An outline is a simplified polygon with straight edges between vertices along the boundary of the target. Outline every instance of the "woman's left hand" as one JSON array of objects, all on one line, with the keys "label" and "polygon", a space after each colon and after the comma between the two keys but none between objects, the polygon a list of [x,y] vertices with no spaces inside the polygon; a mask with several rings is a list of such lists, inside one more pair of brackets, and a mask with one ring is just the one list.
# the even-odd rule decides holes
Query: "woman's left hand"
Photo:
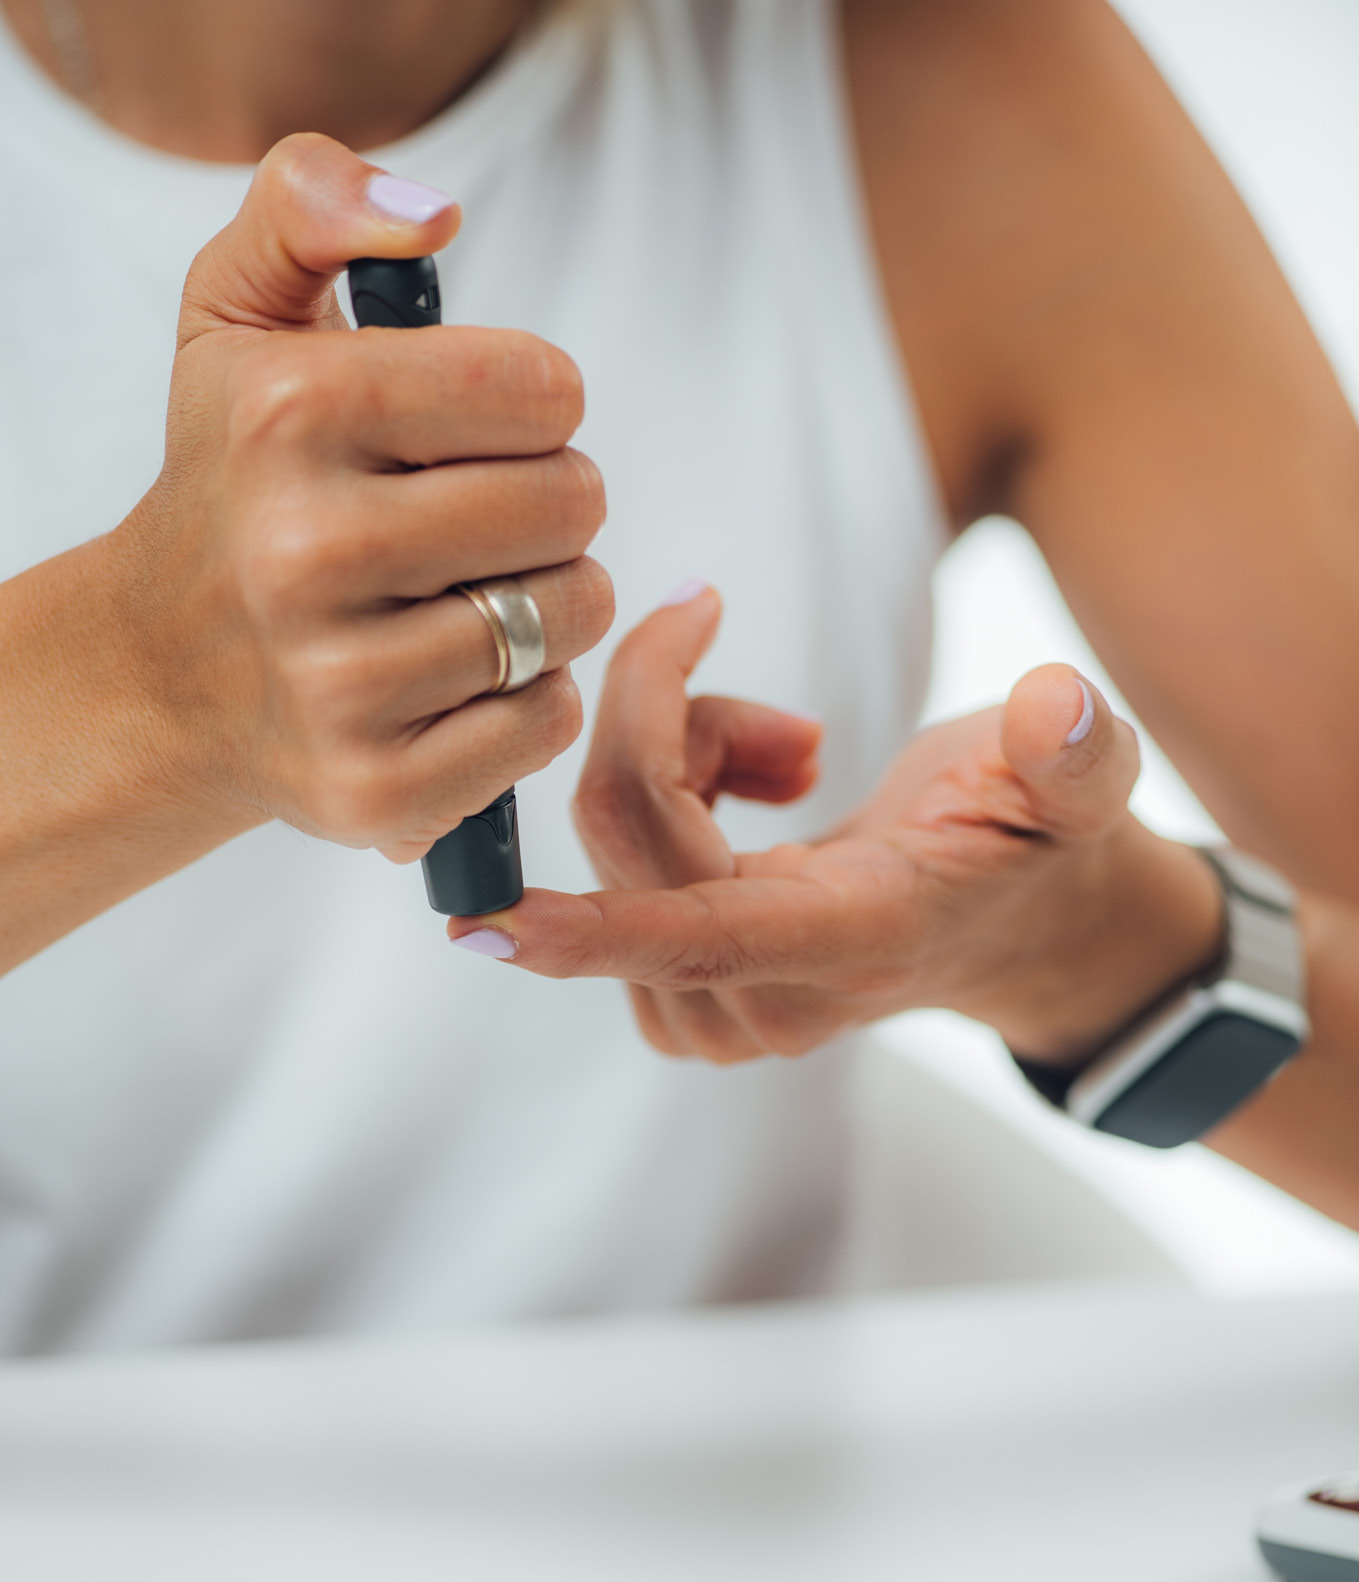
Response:
[{"label": "woman's left hand", "polygon": [[577,826],[606,889],[583,897],[531,889],[511,911],[448,924],[454,941],[548,977],[608,976],[628,980],[643,1032],[661,1051],[733,1062],[766,1053],[802,1054],[845,1030],[915,1006],[949,1007],[990,1023],[1025,1056],[1072,1064],[1146,1004],[1214,958],[1221,928],[1217,883],[1197,853],[1151,834],[1126,808],[1139,766],[1135,735],[1068,665],[1047,665],[1024,676],[1004,705],[924,731],[901,752],[871,797],[837,829],[816,842],[734,855],[710,813],[721,792],[771,802],[791,801],[815,783],[820,727],[811,720],[731,699],[686,696],[685,681],[717,632],[721,604],[711,588],[687,600],[658,609],[623,639],[611,663],[575,808]]}]

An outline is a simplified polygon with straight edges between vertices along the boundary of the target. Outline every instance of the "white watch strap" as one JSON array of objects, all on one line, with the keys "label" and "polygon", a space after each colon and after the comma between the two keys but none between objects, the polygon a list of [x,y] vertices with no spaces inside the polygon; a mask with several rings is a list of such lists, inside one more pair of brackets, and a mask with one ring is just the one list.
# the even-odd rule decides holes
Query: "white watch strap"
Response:
[{"label": "white watch strap", "polygon": [[[1286,880],[1264,864],[1229,848],[1202,849],[1222,888],[1225,927],[1222,955],[1213,969],[1164,999],[1119,1033],[1072,1079],[1020,1059],[1020,1068],[1038,1090],[1080,1122],[1148,1142],[1153,1139],[1121,1126],[1148,1123],[1162,1137],[1185,1125],[1184,1136],[1198,1135],[1213,1122],[1214,1094],[1222,1093],[1224,1113],[1273,1073],[1308,1036],[1304,960],[1295,918],[1296,894]],[[1202,1042],[1195,1045],[1194,1065],[1159,1068],[1223,1015],[1243,1018],[1270,1032],[1241,1046],[1241,1058],[1221,1063],[1225,1052],[1219,1041],[1205,1066]],[[1134,1123],[1125,1102],[1135,1089],[1142,1097],[1133,1107],[1144,1119]],[[1138,1085],[1145,1080],[1158,1084],[1152,1091]]]},{"label": "white watch strap", "polygon": [[1301,1005],[1304,1001],[1304,962],[1295,920],[1296,892],[1281,875],[1245,854],[1225,847],[1201,849],[1222,880],[1227,914],[1227,956],[1220,977],[1243,983]]}]

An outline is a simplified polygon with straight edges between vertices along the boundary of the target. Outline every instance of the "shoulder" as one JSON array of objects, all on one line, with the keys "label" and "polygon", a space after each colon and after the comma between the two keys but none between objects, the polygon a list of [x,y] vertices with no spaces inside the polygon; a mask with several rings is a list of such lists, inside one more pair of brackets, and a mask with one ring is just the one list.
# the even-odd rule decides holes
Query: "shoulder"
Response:
[{"label": "shoulder", "polygon": [[[869,140],[868,155],[889,151],[872,146],[910,130],[932,132],[930,154],[946,155],[955,175],[1002,162],[1011,174],[1034,173],[1034,158],[1090,154],[1090,139],[1141,138],[1148,114],[1163,116],[1175,103],[1130,31],[1105,0],[839,0],[849,81],[857,121]],[[926,147],[896,142],[889,152],[909,158]]]}]

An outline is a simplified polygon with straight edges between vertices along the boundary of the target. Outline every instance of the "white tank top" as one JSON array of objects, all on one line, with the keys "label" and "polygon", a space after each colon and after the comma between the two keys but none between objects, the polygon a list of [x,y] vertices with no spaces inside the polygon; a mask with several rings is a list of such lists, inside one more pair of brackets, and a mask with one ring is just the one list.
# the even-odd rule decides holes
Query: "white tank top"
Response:
[{"label": "white tank top", "polygon": [[[433,1328],[450,1322],[783,1295],[825,1288],[845,1197],[846,1048],[726,1070],[662,1059],[641,1042],[616,983],[543,981],[450,948],[413,870],[271,827],[249,834],[99,918],[0,981],[0,1347],[11,1350],[191,1342],[301,1332]],[[843,113],[834,17],[825,0],[635,0],[556,14],[452,110],[375,161],[455,193],[465,207],[464,232],[440,260],[447,321],[527,327],[566,348],[584,371],[590,412],[578,442],[603,467],[611,513],[596,550],[617,583],[620,631],[687,577],[709,578],[726,599],[725,629],[697,684],[819,714],[829,722],[823,785],[800,808],[724,810],[732,840],[746,848],[818,831],[862,795],[913,724],[927,677],[930,571],[944,535],[929,472],[873,273]],[[0,572],[8,576],[116,523],[157,474],[178,295],[191,256],[237,209],[250,171],[169,158],[115,136],[54,90],[6,36],[0,45]],[[566,815],[582,749],[519,788],[528,882],[578,891],[594,884]],[[603,654],[575,667],[590,709]]]}]

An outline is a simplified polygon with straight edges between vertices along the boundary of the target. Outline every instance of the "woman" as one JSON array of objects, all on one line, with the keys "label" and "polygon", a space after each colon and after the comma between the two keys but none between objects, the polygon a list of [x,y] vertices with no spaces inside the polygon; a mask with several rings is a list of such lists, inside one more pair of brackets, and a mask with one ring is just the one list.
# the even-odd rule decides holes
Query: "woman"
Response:
[{"label": "woman", "polygon": [[[920,827],[922,787],[964,787],[942,823],[983,827],[987,847],[953,851],[927,914],[928,954],[870,927],[853,886],[828,910],[787,849],[795,890],[712,914],[756,971],[710,998],[663,969],[672,907],[712,907],[710,894],[626,902],[627,951],[564,900],[534,896],[479,943],[554,974],[613,973],[652,984],[643,1023],[660,1043],[727,1054],[795,1046],[910,1002],[981,1012],[1031,1056],[1069,1064],[1217,949],[1219,896],[1199,857],[1135,829],[1120,812],[1132,761],[1107,708],[1069,673],[1040,673],[994,718],[922,742],[889,769],[923,695],[930,564],[949,531],[998,508],[1025,521],[1118,681],[1234,839],[1335,900],[1305,901],[1315,1040],[1219,1141],[1333,1213],[1355,1213],[1350,1153],[1354,842],[1358,445],[1336,385],[1247,216],[1135,44],[1097,0],[849,0],[838,16],[812,0],[661,1],[556,12],[534,30],[518,0],[345,7],[6,0],[15,36],[0,59],[0,138],[9,219],[6,496],[4,877],[11,972],[3,985],[4,1339],[10,1347],[160,1342],[787,1293],[824,1286],[843,1204],[845,1050],[729,1071],[645,1060],[611,984],[538,982],[437,950],[409,874],[293,835],[270,818],[405,859],[493,789],[560,750],[579,720],[564,672],[513,699],[471,701],[494,677],[488,637],[463,601],[435,596],[458,579],[535,568],[557,666],[599,637],[609,593],[581,556],[603,509],[593,471],[563,448],[580,413],[572,371],[549,347],[510,332],[340,337],[327,288],[347,256],[441,249],[457,223],[448,204],[312,137],[270,154],[237,220],[197,259],[184,300],[163,470],[158,433],[176,290],[194,252],[244,198],[253,161],[288,132],[318,130],[465,204],[466,230],[442,260],[446,321],[533,330],[580,365],[591,408],[579,440],[610,484],[610,523],[598,547],[629,618],[683,584],[619,658],[580,811],[607,884],[669,888],[732,870],[701,795],[724,787],[783,799],[806,788],[818,730],[806,720],[683,702],[682,682],[717,622],[695,570],[723,587],[729,638],[711,663],[718,686],[826,720],[821,783],[789,816],[748,810],[732,835],[754,850],[847,823],[838,854],[918,930],[921,909],[883,853]],[[522,788],[530,877],[566,893],[589,883],[567,823],[569,757]],[[587,698],[600,676],[593,654],[576,667]],[[696,965],[729,972],[707,941]]]}]

